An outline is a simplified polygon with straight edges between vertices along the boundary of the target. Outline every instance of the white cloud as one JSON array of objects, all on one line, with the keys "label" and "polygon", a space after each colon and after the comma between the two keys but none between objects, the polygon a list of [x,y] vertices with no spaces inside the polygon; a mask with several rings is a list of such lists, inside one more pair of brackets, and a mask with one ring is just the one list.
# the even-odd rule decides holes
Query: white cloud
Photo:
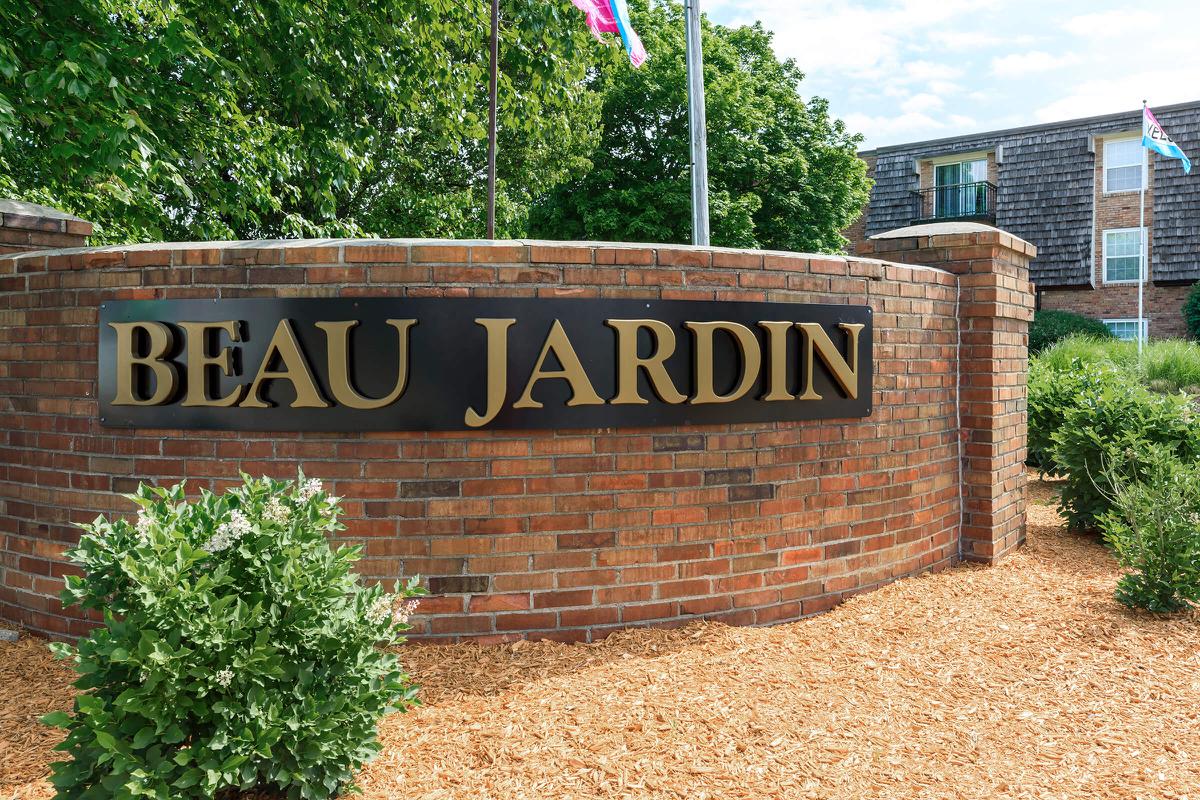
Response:
[{"label": "white cloud", "polygon": [[1116,9],[1079,15],[1067,20],[1063,27],[1068,33],[1081,38],[1090,40],[1119,38],[1128,36],[1131,32],[1152,30],[1160,24],[1159,16],[1146,10]]},{"label": "white cloud", "polygon": [[991,65],[992,74],[1001,77],[1018,77],[1056,70],[1079,63],[1081,59],[1077,53],[1064,53],[1060,55],[1055,55],[1042,51],[1032,51],[1024,53],[1015,53],[992,59]]},{"label": "white cloud", "polygon": [[920,93],[907,98],[901,105],[901,109],[906,113],[920,113],[939,110],[944,106],[944,100],[938,95],[927,93]]}]

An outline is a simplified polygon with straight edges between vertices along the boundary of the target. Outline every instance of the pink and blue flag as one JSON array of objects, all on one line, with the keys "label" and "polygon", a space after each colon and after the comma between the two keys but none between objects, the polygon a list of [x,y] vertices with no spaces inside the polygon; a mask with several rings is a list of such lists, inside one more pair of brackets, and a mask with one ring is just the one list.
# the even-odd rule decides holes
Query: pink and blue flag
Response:
[{"label": "pink and blue flag", "polygon": [[1192,164],[1180,146],[1175,143],[1165,131],[1151,110],[1146,106],[1143,116],[1143,132],[1142,145],[1166,157],[1181,160],[1185,174],[1190,174]]},{"label": "pink and blue flag", "polygon": [[598,40],[603,41],[603,33],[618,33],[628,53],[633,66],[638,67],[647,59],[647,53],[630,20],[626,0],[572,0],[573,4],[586,15],[586,23],[589,29]]}]

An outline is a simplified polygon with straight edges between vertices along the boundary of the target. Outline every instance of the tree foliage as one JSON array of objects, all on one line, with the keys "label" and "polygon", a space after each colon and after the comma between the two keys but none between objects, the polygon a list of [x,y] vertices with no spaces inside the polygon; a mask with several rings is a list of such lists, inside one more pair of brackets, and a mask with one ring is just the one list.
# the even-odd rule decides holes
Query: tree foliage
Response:
[{"label": "tree foliage", "polygon": [[[482,229],[483,140],[486,134],[488,4],[442,0],[91,0],[0,0],[0,194],[62,206],[98,223],[101,240],[400,234],[477,235]],[[520,228],[529,198],[586,164],[599,110],[582,81],[597,52],[566,1],[504,0],[502,42],[501,128],[504,132],[502,222]]]},{"label": "tree foliage", "polygon": [[[780,61],[771,48],[772,35],[759,24],[730,28],[703,22],[712,241],[717,245],[795,250],[837,251],[845,244],[839,232],[853,221],[868,198],[869,184],[863,163],[855,156],[860,137],[848,133],[841,121],[830,118],[825,99],[802,99],[798,88],[804,76],[792,60]],[[533,234],[551,238],[680,242],[691,241],[690,166],[683,9],[677,2],[661,2],[635,9],[634,24],[641,31],[651,57],[642,70],[610,70],[594,77],[604,97],[603,112],[604,129],[590,172],[557,188],[534,209]]]}]

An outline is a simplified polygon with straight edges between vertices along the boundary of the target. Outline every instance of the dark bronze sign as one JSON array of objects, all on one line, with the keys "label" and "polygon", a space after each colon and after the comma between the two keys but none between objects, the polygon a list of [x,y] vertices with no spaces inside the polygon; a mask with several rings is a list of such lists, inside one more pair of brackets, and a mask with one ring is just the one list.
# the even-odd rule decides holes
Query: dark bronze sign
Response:
[{"label": "dark bronze sign", "polygon": [[258,299],[107,302],[100,307],[99,382],[101,422],[107,426],[291,431],[427,430],[627,427],[861,417],[871,414],[872,332],[870,308],[863,306],[736,302],[496,298],[365,298],[357,299]]}]

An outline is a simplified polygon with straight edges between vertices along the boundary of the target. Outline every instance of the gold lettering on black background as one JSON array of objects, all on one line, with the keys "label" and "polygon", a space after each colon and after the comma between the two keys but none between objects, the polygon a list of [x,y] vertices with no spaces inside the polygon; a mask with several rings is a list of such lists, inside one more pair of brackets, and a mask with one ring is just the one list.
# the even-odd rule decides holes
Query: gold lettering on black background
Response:
[{"label": "gold lettering on black background", "polygon": [[[610,402],[615,405],[626,404],[646,405],[650,402],[639,394],[638,375],[639,368],[645,371],[652,389],[662,401],[672,404],[682,403],[687,399],[674,385],[665,367],[665,361],[675,352],[676,342],[674,330],[664,322],[647,319],[608,319],[604,323],[617,331],[617,394]],[[638,333],[641,328],[649,329],[654,343],[651,354],[645,358],[638,356]]]},{"label": "gold lettering on black background", "polygon": [[[167,402],[174,393],[178,384],[178,372],[176,366],[164,358],[174,348],[174,335],[171,328],[161,322],[134,322],[108,323],[116,332],[116,392],[111,402],[114,405],[141,406],[153,406]],[[138,366],[148,368],[154,377],[154,391],[147,399],[139,398],[137,390],[137,376],[134,368]],[[147,353],[142,356],[137,355],[135,335],[136,330],[144,331],[149,343]]]},{"label": "gold lettering on black background", "polygon": [[787,391],[788,335],[794,324],[790,321],[760,321],[757,325],[768,332],[767,350],[769,363],[767,377],[769,392],[762,397],[762,401],[783,401],[794,400],[795,396]]},{"label": "gold lettering on black background", "polygon": [[[582,405],[600,405],[605,402],[596,392],[583,366],[562,325],[560,320],[555,320],[523,392],[519,400],[514,404],[513,408],[543,408],[542,403],[535,401],[532,396],[533,390],[538,381],[548,379],[563,379],[568,381],[572,391],[572,395],[565,405],[572,407]],[[547,356],[552,353],[563,368],[560,370],[545,370],[544,366]]]},{"label": "gold lettering on black background", "polygon": [[[693,331],[695,342],[694,354],[696,394],[689,402],[693,404],[734,402],[747,394],[758,380],[762,360],[759,342],[753,331],[744,325],[725,321],[711,322],[686,322],[684,326]],[[714,385],[714,357],[713,336],[718,330],[728,333],[736,344],[740,354],[741,377],[734,389],[727,394],[717,395]]]},{"label": "gold lettering on black background", "polygon": [[[264,383],[269,380],[286,380],[292,383],[297,397],[291,404],[291,408],[326,408],[330,406],[321,396],[310,368],[300,348],[289,320],[283,318],[278,324],[244,400],[239,405],[244,408],[269,408],[269,404],[261,399],[260,393]],[[280,360],[283,370],[271,370],[270,366],[277,355]]]},{"label": "gold lettering on black background", "polygon": [[465,414],[465,422],[469,427],[476,428],[487,424],[496,417],[503,405],[507,391],[507,331],[517,321],[513,318],[501,319],[477,318],[474,322],[484,327],[487,333],[486,402],[486,410],[482,415],[469,407]]},{"label": "gold lettering on black background", "polygon": [[404,393],[407,387],[409,371],[409,331],[418,321],[414,319],[387,319],[387,324],[396,329],[398,337],[398,351],[397,378],[392,391],[382,398],[372,399],[359,394],[353,386],[350,375],[351,363],[350,331],[360,323],[356,320],[329,322],[319,321],[314,325],[326,333],[328,377],[330,392],[338,404],[361,410],[369,410],[381,408],[396,402]]},{"label": "gold lettering on black background", "polygon": [[230,347],[219,347],[215,355],[209,356],[207,348],[209,333],[225,332],[233,342],[239,341],[239,322],[234,320],[215,322],[178,322],[186,337],[187,367],[187,384],[185,397],[181,405],[192,407],[228,407],[236,404],[244,387],[239,384],[231,394],[221,398],[210,398],[208,380],[209,366],[217,366],[226,377],[233,376],[231,351]]},{"label": "gold lettering on black background", "polygon": [[842,389],[850,399],[857,399],[859,363],[858,358],[858,336],[864,325],[858,324],[839,323],[838,327],[847,333],[848,342],[847,351],[850,358],[850,364],[845,360],[821,325],[817,323],[795,323],[801,332],[805,350],[804,361],[805,365],[804,392],[800,395],[799,400],[819,400],[823,397],[817,393],[813,387],[814,348]]}]

